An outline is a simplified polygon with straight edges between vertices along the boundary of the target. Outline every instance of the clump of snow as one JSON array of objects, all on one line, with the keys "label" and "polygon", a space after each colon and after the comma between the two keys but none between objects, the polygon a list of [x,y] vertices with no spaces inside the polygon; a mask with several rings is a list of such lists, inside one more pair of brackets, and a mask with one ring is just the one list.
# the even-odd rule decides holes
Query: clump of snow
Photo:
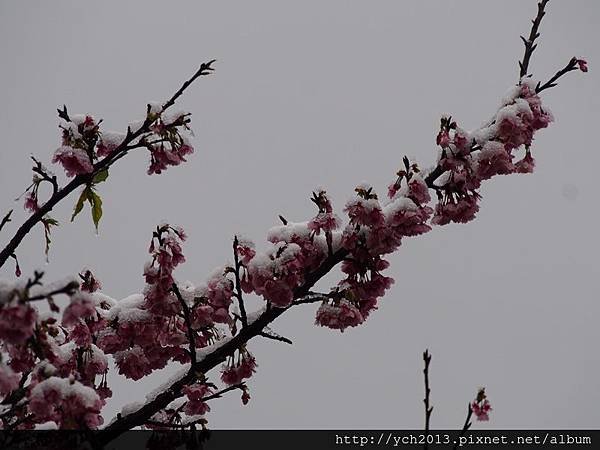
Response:
[{"label": "clump of snow", "polygon": [[143,294],[133,294],[117,302],[108,312],[106,316],[107,320],[111,321],[116,320],[120,322],[143,322],[151,319],[151,313],[141,308],[145,302]]}]

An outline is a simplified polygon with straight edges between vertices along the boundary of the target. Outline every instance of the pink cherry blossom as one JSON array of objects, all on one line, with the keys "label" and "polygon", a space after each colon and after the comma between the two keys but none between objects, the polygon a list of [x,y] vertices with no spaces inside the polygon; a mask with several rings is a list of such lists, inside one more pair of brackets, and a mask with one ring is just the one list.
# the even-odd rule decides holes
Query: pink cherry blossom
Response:
[{"label": "pink cherry blossom", "polygon": [[93,172],[94,168],[87,153],[82,149],[70,147],[65,145],[57,149],[52,160],[53,163],[60,163],[69,177]]},{"label": "pink cherry blossom", "polygon": [[25,342],[33,333],[35,324],[37,317],[37,312],[28,304],[17,303],[10,305],[0,305],[0,338],[6,342],[12,344],[19,344]]},{"label": "pink cherry blossom", "polygon": [[576,62],[582,72],[588,72],[588,69],[587,62],[585,59],[579,58]]},{"label": "pink cherry blossom", "polygon": [[354,327],[362,323],[364,319],[360,311],[351,303],[344,299],[337,303],[329,304],[326,303],[321,305],[317,311],[316,316],[315,324],[333,329],[338,329],[343,332],[347,327]]},{"label": "pink cherry blossom", "polygon": [[211,410],[209,406],[203,399],[204,397],[211,393],[210,388],[205,384],[196,383],[196,384],[184,387],[182,391],[187,396],[188,400],[183,410],[186,414],[191,416],[200,415],[204,415]]},{"label": "pink cherry blossom", "polygon": [[37,196],[34,192],[28,192],[25,198],[24,207],[24,208],[29,211],[33,213],[37,212],[39,209],[38,201]]},{"label": "pink cherry blossom", "polygon": [[235,356],[230,357],[229,363],[222,367],[221,379],[225,384],[230,385],[239,384],[245,379],[250,378],[254,373],[257,366],[255,358],[246,350],[242,350],[236,361]]},{"label": "pink cherry blossom", "polygon": [[96,311],[94,302],[85,292],[79,292],[72,296],[70,304],[65,309],[63,313],[63,319],[62,321],[63,325],[67,327],[72,326],[78,323],[80,319],[90,318],[96,314]]},{"label": "pink cherry blossom", "polygon": [[526,153],[522,160],[518,161],[515,165],[515,173],[533,173],[535,166],[535,160],[532,156],[530,152],[526,152]]},{"label": "pink cherry blossom", "polygon": [[487,399],[482,402],[478,403],[474,401],[471,405],[471,407],[478,421],[489,421],[489,413],[492,409],[490,404]]}]

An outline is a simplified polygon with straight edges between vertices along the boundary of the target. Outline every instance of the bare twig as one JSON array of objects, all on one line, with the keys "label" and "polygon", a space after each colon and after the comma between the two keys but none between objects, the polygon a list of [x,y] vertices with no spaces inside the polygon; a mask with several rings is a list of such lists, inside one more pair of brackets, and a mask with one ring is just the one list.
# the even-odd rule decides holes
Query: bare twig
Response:
[{"label": "bare twig", "polygon": [[545,90],[553,87],[557,85],[556,81],[562,76],[570,72],[578,69],[578,62],[577,58],[573,57],[565,67],[560,70],[551,78],[547,82],[542,85],[538,82],[536,89],[536,93],[539,93]]},{"label": "bare twig", "polygon": [[203,402],[215,399],[220,398],[226,393],[237,389],[243,390],[246,386],[245,383],[237,383],[239,384],[232,385],[217,392],[208,396],[202,398]]},{"label": "bare twig", "polygon": [[217,61],[214,59],[206,63],[202,63],[200,67],[194,74],[191,78],[184,82],[178,91],[163,105],[162,110],[163,112],[174,104],[176,101],[183,93],[198,77],[203,76],[209,75],[214,69],[210,66]]},{"label": "bare twig", "polygon": [[79,286],[80,285],[76,281],[72,281],[62,287],[55,289],[51,291],[33,296],[27,298],[26,301],[30,302],[49,299],[56,295],[64,294],[68,295],[72,295]]},{"label": "bare twig", "polygon": [[3,218],[1,222],[0,220],[0,232],[6,224],[11,221],[11,216],[13,212],[13,209],[11,209]]},{"label": "bare twig", "polygon": [[278,335],[269,333],[267,332],[262,332],[258,335],[269,339],[286,343],[292,345],[293,343],[291,340],[283,336]]},{"label": "bare twig", "polygon": [[[427,349],[423,354],[424,367],[423,372],[424,376],[425,396],[423,401],[425,409],[425,425],[424,429],[427,434],[430,429],[430,418],[433,408],[430,404],[430,397],[429,374],[429,367],[431,360],[431,356]],[[427,442],[425,444],[425,449],[429,448]]]},{"label": "bare twig", "polygon": [[520,72],[519,77],[520,79],[527,75],[530,59],[537,46],[535,40],[541,35],[538,31],[541,21],[545,13],[545,7],[549,0],[541,0],[538,4],[538,11],[536,17],[532,21],[532,27],[528,39],[522,36],[520,36],[525,46],[525,52],[522,61],[519,61]]},{"label": "bare twig", "polygon": [[[471,419],[473,411],[472,410],[471,404],[469,402],[468,406],[467,415],[462,429],[459,435],[459,437],[463,437],[466,433],[470,428],[472,424]],[[458,449],[458,443],[459,439],[457,439],[453,447],[454,450]]]}]

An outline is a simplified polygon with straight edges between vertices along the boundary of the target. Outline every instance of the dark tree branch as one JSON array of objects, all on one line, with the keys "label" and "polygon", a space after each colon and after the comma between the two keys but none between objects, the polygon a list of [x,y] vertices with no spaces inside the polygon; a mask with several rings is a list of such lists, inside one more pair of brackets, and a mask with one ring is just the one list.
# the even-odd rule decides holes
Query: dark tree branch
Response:
[{"label": "dark tree branch", "polygon": [[[430,429],[430,418],[433,408],[430,404],[430,397],[429,374],[429,367],[431,360],[431,356],[427,349],[423,354],[424,367],[423,371],[424,377],[425,395],[424,399],[425,415],[425,432],[428,433]],[[425,449],[428,449],[428,444],[425,442]]]},{"label": "dark tree branch", "polygon": [[293,343],[291,340],[283,336],[272,334],[266,332],[262,332],[258,335],[260,336],[269,339],[286,343],[292,345]]},{"label": "dark tree branch", "polygon": [[210,66],[217,61],[214,59],[206,63],[202,63],[200,67],[192,77],[183,83],[179,90],[164,104],[162,108],[162,112],[163,112],[174,104],[176,101],[184,92],[198,77],[203,76],[209,75],[214,69]]},{"label": "dark tree branch", "polygon": [[525,39],[522,35],[521,38],[525,46],[525,50],[523,60],[519,62],[520,71],[519,78],[522,78],[527,75],[530,61],[532,55],[537,46],[535,42],[540,35],[538,31],[540,24],[545,13],[545,7],[549,0],[541,0],[538,4],[538,11],[536,17],[532,21],[532,27],[528,39]]},{"label": "dark tree branch", "polygon": [[31,302],[35,301],[44,300],[48,299],[56,295],[64,294],[68,295],[72,295],[79,286],[79,284],[75,281],[73,281],[60,288],[55,289],[51,291],[26,298],[25,301]]},{"label": "dark tree branch", "polygon": [[243,390],[246,386],[246,384],[244,383],[237,383],[239,384],[232,385],[217,392],[208,396],[202,398],[203,402],[215,399],[220,398],[226,393],[237,389]]},{"label": "dark tree branch", "polygon": [[[472,424],[471,419],[473,411],[472,410],[471,404],[469,402],[468,407],[467,414],[465,422],[459,436],[460,437],[464,436],[466,433],[470,428]],[[454,450],[458,449],[458,444],[459,438],[455,443],[453,447]]]},{"label": "dark tree branch", "polygon": [[11,216],[13,212],[13,209],[11,209],[3,218],[1,222],[0,220],[0,231],[2,230],[5,225],[9,222],[11,222]]},{"label": "dark tree branch", "polygon": [[565,67],[560,70],[551,78],[547,82],[542,85],[538,82],[536,89],[536,93],[539,93],[545,90],[553,87],[557,85],[556,81],[565,74],[578,69],[578,62],[577,58],[573,57]]}]

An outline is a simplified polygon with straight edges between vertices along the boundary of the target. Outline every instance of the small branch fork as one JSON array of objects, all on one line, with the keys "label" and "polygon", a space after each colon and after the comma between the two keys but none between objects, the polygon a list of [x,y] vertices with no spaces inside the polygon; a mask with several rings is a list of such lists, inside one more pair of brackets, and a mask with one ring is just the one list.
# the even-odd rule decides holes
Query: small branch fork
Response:
[{"label": "small branch fork", "polygon": [[[425,433],[428,433],[430,429],[430,418],[433,408],[430,404],[430,392],[431,392],[429,384],[429,367],[431,360],[431,356],[427,349],[423,354],[424,368],[423,370],[424,378],[425,396],[423,401],[425,409],[425,425],[424,429]],[[424,448],[427,449],[428,445],[426,441]]]},{"label": "small branch fork", "polygon": [[[0,267],[2,267],[15,251],[25,237],[31,230],[36,225],[42,221],[43,217],[47,214],[61,201],[80,186],[90,183],[99,172],[110,167],[114,162],[124,156],[129,151],[128,147],[133,141],[149,131],[153,121],[150,117],[147,117],[142,125],[137,131],[133,132],[129,129],[123,142],[117,147],[113,153],[94,164],[94,169],[92,173],[76,176],[66,185],[59,189],[53,183],[54,191],[51,197],[19,227],[9,242],[0,252]],[[192,77],[185,82],[162,107],[162,112],[171,107],[189,86],[199,77],[208,75],[214,70],[211,66],[216,60],[212,60],[206,63],[202,63],[199,69],[194,73]],[[60,117],[69,120],[66,108],[58,111]],[[8,221],[2,220],[2,227]]]}]

